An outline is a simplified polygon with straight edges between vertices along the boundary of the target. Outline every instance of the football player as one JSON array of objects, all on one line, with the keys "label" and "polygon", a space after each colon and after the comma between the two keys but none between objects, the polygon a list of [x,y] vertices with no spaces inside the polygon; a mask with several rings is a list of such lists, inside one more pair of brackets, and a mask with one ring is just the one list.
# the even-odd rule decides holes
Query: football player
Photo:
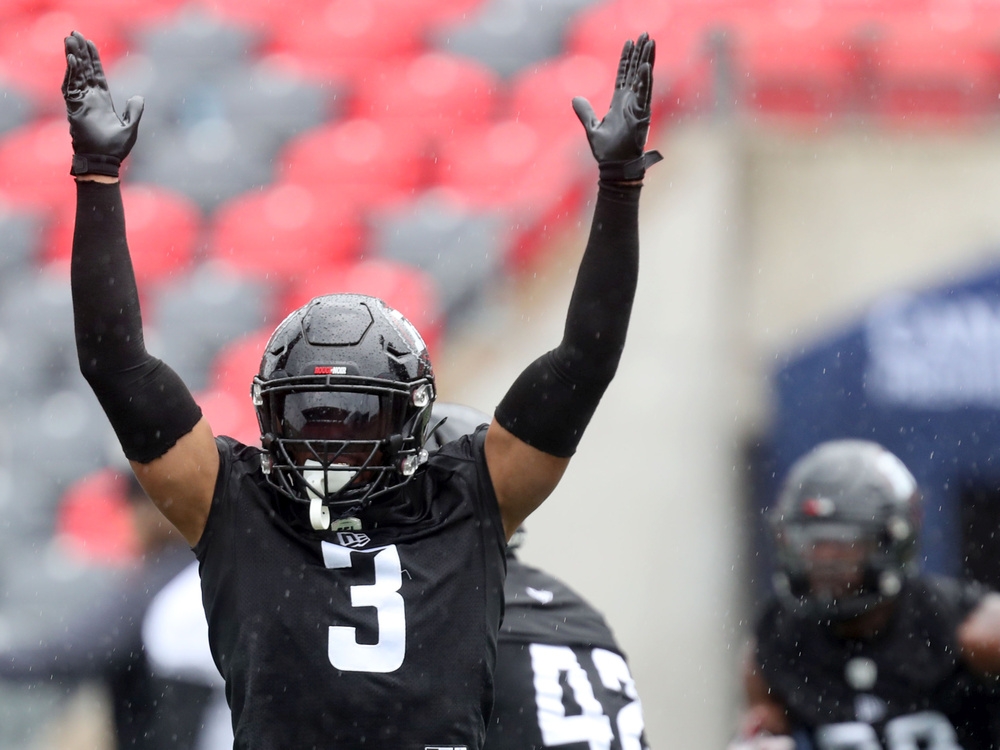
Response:
[{"label": "football player", "polygon": [[819,445],[792,465],[770,518],[778,563],[773,596],[757,619],[743,677],[747,703],[735,748],[778,747],[777,738],[816,750],[849,748],[899,750],[905,748],[982,750],[999,747],[996,722],[1000,709],[997,690],[1000,673],[1000,596],[978,584],[921,573],[916,556],[922,501],[915,479],[900,459],[876,443],[860,440],[836,440]]},{"label": "football player", "polygon": [[[494,706],[487,732],[484,750],[529,750],[533,748],[605,748],[609,750],[639,750],[647,748],[641,704],[625,656],[601,613],[559,579],[520,561],[515,554],[524,536],[523,527],[517,530],[507,546],[507,575],[504,586],[505,614],[498,641]],[[437,402],[433,409],[434,420],[445,419],[430,437],[429,448],[444,445],[490,421],[488,415],[465,405]]]},{"label": "football player", "polygon": [[118,117],[95,46],[76,31],[65,39],[66,69],[63,88],[74,152],[71,169],[77,183],[77,213],[70,271],[79,364],[111,423],[135,473],[151,498],[191,545],[199,562],[213,657],[225,681],[238,748],[480,748],[492,700],[496,642],[502,611],[506,540],[557,485],[618,365],[637,281],[639,196],[645,171],[660,155],[644,150],[649,127],[654,43],[646,34],[624,44],[609,112],[599,120],[585,99],[572,101],[598,165],[599,179],[591,231],[579,269],[561,343],[526,368],[502,398],[489,425],[429,456],[425,446],[436,385],[425,345],[411,324],[380,300],[360,295],[321,295],[287,317],[268,341],[252,389],[263,449],[215,435],[182,380],[144,347],[138,295],[129,257],[118,178],[120,166],[135,142],[144,100],[134,96]]}]

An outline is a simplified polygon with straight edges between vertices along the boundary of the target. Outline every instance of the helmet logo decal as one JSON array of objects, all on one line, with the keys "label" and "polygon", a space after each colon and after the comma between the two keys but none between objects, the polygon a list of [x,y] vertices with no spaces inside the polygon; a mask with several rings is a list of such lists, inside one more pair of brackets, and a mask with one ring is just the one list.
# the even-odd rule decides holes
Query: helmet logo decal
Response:
[{"label": "helmet logo decal", "polygon": [[403,316],[400,312],[392,308],[386,307],[387,317],[414,352],[420,352],[427,348],[421,336],[417,330],[408,319]]},{"label": "helmet logo decal", "polygon": [[836,509],[834,503],[831,499],[823,497],[816,497],[814,498],[807,498],[803,500],[801,508],[804,516],[811,517],[817,517],[821,518],[833,515]]},{"label": "helmet logo decal", "polygon": [[313,372],[314,375],[343,375],[347,373],[347,368],[344,366],[315,366]]}]

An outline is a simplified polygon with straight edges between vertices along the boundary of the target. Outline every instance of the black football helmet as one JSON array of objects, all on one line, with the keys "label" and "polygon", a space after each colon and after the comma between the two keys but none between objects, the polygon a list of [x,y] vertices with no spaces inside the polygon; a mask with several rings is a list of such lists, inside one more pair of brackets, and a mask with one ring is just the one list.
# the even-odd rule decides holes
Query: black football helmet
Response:
[{"label": "black football helmet", "polygon": [[[871,441],[845,439],[822,443],[797,461],[790,469],[770,519],[776,547],[777,567],[774,583],[776,594],[795,612],[804,616],[837,620],[851,619],[898,594],[906,578],[917,573],[916,544],[920,526],[920,495],[916,480],[900,459],[880,445]],[[847,551],[846,560],[822,560],[817,550],[824,544]],[[822,576],[844,576],[850,583],[823,585]]]},{"label": "black football helmet", "polygon": [[375,499],[404,486],[428,456],[424,444],[435,394],[434,376],[426,347],[417,330],[398,312],[376,298],[354,294],[335,294],[317,297],[287,317],[271,335],[252,386],[252,398],[257,412],[263,449],[262,468],[267,479],[282,495],[309,505],[312,527],[325,530],[333,520],[353,514]]}]

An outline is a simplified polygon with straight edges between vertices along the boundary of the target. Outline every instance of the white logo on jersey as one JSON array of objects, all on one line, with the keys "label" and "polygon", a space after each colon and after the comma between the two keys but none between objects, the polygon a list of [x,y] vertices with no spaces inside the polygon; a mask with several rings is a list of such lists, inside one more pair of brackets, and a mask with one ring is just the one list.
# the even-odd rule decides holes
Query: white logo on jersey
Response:
[{"label": "white logo on jersey", "polygon": [[370,542],[370,538],[364,533],[349,531],[342,531],[337,533],[338,542],[341,546],[353,548],[363,548]]},{"label": "white logo on jersey", "polygon": [[468,750],[466,745],[460,746],[425,746],[424,750]]},{"label": "white logo on jersey", "polygon": [[529,586],[525,589],[527,594],[537,601],[542,604],[549,604],[554,598],[553,592],[548,590],[540,590]]}]

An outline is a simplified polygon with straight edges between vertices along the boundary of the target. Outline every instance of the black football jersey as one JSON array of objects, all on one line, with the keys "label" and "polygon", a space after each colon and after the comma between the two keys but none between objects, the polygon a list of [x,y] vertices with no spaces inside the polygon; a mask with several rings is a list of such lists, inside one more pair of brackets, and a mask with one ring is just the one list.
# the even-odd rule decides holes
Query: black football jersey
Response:
[{"label": "black football jersey", "polygon": [[304,508],[275,494],[260,471],[260,451],[219,437],[220,474],[205,534],[196,547],[213,656],[226,682],[227,697],[232,710],[236,748],[417,750],[481,748],[491,704],[497,632],[503,614],[504,536],[499,510],[483,455],[484,426],[477,434],[454,441],[435,453],[393,500],[377,502],[360,515],[361,530],[316,532],[306,525]]},{"label": "black football jersey", "polygon": [[855,748],[862,750],[960,750],[983,750],[996,747],[994,719],[1000,714],[992,683],[971,673],[959,659],[956,630],[985,593],[980,585],[931,576],[909,580],[898,597],[893,616],[885,631],[873,639],[839,639],[824,624],[793,615],[771,600],[756,624],[757,658],[764,679],[789,712],[792,723],[808,737],[815,750]]},{"label": "black football jersey", "polygon": [[639,750],[646,747],[642,709],[628,665],[602,615],[577,594],[554,577],[509,557],[505,589],[506,611],[499,639],[495,681],[495,703],[484,750],[538,750],[545,747],[566,750]]}]

